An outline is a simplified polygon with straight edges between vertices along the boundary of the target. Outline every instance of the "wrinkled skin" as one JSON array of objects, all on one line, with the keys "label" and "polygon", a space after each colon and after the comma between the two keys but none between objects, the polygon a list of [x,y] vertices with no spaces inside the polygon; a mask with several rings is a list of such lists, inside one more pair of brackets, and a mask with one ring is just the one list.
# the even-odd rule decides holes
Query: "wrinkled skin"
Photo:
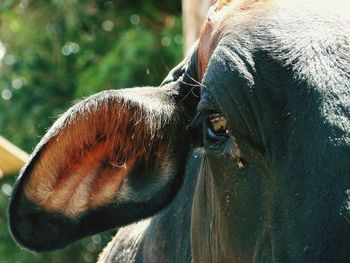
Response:
[{"label": "wrinkled skin", "polygon": [[[260,1],[255,2],[244,1],[239,5],[219,16],[221,20],[213,25],[207,24],[199,44],[179,66],[170,73],[157,92],[150,88],[143,90],[142,96],[132,96],[128,92],[116,94],[119,109],[120,97],[125,105],[135,105],[137,111],[153,114],[158,121],[148,131],[160,135],[139,142],[149,146],[151,159],[139,154],[136,161],[132,158],[124,172],[117,170],[117,175],[124,175],[126,179],[117,185],[113,199],[100,197],[99,206],[89,203],[81,207],[68,202],[60,206],[62,199],[53,199],[57,186],[41,199],[36,197],[37,189],[32,181],[36,178],[40,181],[45,167],[36,163],[53,161],[47,155],[60,144],[54,138],[68,136],[76,123],[91,109],[85,106],[74,117],[58,121],[36,149],[32,159],[17,182],[10,204],[10,227],[15,239],[25,247],[38,251],[56,249],[87,235],[156,215],[143,221],[122,228],[100,256],[100,262],[342,262],[350,260],[350,70],[350,19],[343,13],[342,6],[330,5],[326,11],[320,11],[316,4]],[[222,134],[213,129],[211,118],[214,111],[226,120],[228,133]],[[78,159],[84,169],[71,165],[73,171],[87,171],[95,176],[94,168],[87,167]],[[97,112],[102,102],[93,103],[97,97],[91,97],[84,105],[96,104]],[[60,185],[62,178],[53,171],[54,185]],[[151,96],[158,107],[142,102]],[[125,155],[130,154],[118,143],[118,149]],[[103,176],[104,168],[98,168],[97,176]],[[83,151],[82,160],[93,154]],[[134,127],[138,122],[130,121],[129,126]],[[147,119],[145,127],[154,121]],[[168,169],[163,168],[166,163],[170,164]],[[69,190],[73,197],[76,190]],[[89,198],[94,199],[97,192]]]}]

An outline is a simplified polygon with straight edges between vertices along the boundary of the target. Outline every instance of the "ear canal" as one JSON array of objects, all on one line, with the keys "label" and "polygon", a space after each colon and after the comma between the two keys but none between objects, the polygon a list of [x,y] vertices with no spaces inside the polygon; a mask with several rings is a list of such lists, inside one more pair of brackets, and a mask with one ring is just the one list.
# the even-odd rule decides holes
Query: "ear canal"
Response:
[{"label": "ear canal", "polygon": [[[55,233],[57,241],[52,241],[44,250],[61,246],[85,235],[102,231],[119,224],[125,224],[150,215],[161,208],[172,198],[181,179],[181,167],[187,151],[184,122],[180,117],[179,111],[169,95],[167,89],[139,88],[119,91],[106,91],[91,97],[77,104],[59,118],[36,148],[29,163],[20,176],[13,193],[10,205],[10,226],[15,237],[24,246],[38,250],[37,245],[27,244],[40,236],[34,231],[43,231]],[[56,228],[59,224],[71,230],[75,237],[61,237]],[[87,226],[88,221],[97,220],[101,222],[90,222],[100,224],[92,228]],[[40,246],[46,246],[45,242],[41,239]],[[32,235],[24,238],[24,233]],[[41,220],[46,217],[45,222]]]}]

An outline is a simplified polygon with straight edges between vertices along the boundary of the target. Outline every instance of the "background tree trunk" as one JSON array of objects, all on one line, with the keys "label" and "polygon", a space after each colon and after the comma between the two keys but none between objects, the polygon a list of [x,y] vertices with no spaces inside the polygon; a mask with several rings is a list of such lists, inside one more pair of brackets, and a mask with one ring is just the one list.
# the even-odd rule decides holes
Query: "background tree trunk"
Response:
[{"label": "background tree trunk", "polygon": [[182,0],[183,19],[184,49],[185,55],[192,45],[198,38],[200,32],[201,26],[205,19],[209,8],[213,1],[211,0]]}]

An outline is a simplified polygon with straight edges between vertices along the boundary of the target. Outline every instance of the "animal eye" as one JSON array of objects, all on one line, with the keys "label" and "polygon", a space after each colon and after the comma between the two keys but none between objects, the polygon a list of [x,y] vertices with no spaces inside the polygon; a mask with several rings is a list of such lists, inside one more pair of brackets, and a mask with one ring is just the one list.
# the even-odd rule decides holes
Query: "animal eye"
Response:
[{"label": "animal eye", "polygon": [[216,139],[214,140],[222,139],[222,137],[227,137],[229,134],[229,132],[226,118],[221,114],[219,113],[213,113],[209,115],[207,119],[208,132],[208,136],[211,138]]}]

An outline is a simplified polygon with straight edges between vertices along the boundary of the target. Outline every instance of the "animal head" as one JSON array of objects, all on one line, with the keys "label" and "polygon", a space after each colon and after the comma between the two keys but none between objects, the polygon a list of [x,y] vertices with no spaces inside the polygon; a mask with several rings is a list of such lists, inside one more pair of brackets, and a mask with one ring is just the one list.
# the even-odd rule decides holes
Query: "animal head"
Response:
[{"label": "animal head", "polygon": [[350,43],[350,20],[344,11],[344,5],[325,3],[328,8],[322,8],[323,1],[243,1],[219,1],[210,11],[198,43],[184,61],[174,69],[158,88],[150,87],[105,91],[90,97],[75,105],[59,118],[35,149],[28,164],[24,167],[14,188],[9,207],[9,221],[11,232],[20,245],[36,251],[45,251],[60,248],[85,236],[134,222],[161,212],[172,200],[181,187],[192,148],[203,147],[203,161],[198,174],[186,175],[197,177],[191,212],[191,247],[194,262],[342,262],[350,258],[349,240],[350,234]]}]

